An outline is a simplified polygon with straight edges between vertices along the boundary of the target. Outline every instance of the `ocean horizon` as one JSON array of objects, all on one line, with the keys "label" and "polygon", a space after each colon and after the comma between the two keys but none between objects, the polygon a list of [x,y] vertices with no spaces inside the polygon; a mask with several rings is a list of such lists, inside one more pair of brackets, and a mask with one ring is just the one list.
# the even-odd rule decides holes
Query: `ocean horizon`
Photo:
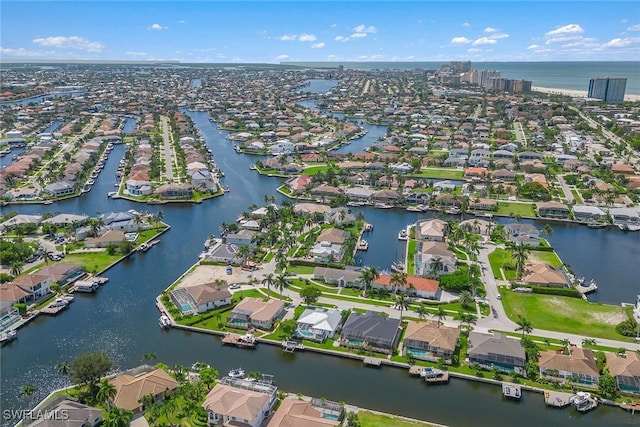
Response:
[{"label": "ocean horizon", "polygon": [[[604,76],[627,78],[626,94],[633,95],[640,95],[640,61],[611,61],[523,62],[475,62],[471,61],[472,69],[500,71],[504,78],[531,80],[533,86],[561,89],[587,91],[590,79]],[[280,64],[322,68],[343,66],[347,69],[369,70],[374,69],[436,69],[450,61],[408,62],[321,62],[287,61]]]}]

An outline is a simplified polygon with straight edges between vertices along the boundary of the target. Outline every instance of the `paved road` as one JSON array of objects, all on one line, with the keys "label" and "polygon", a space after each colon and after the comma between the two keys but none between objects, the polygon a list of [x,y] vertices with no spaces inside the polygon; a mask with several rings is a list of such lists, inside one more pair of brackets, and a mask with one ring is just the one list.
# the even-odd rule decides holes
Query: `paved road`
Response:
[{"label": "paved road", "polygon": [[564,179],[564,175],[557,175],[557,179],[564,193],[567,203],[573,203],[574,199],[574,197],[568,185]]},{"label": "paved road", "polygon": [[171,182],[173,181],[173,169],[172,150],[169,133],[168,117],[164,116],[161,116],[161,122],[163,135],[164,149],[165,164],[166,172],[165,172],[167,180]]},{"label": "paved road", "polygon": [[517,143],[522,147],[526,147],[528,145],[525,133],[521,123],[516,121],[515,123],[514,121],[514,130],[516,138]]}]

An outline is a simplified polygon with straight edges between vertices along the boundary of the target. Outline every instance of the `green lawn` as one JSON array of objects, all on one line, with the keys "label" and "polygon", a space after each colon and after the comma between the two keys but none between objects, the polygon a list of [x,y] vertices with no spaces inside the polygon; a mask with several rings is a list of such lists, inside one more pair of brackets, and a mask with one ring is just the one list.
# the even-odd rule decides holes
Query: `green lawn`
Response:
[{"label": "green lawn", "polygon": [[578,203],[583,203],[583,199],[582,196],[577,189],[572,189],[570,190],[577,204]]},{"label": "green lawn", "polygon": [[302,173],[305,175],[314,175],[318,173],[319,172],[325,173],[333,166],[325,165],[316,165],[305,168]]},{"label": "green lawn", "polygon": [[407,274],[412,275],[415,273],[415,266],[414,257],[417,247],[417,241],[412,239],[410,239],[408,244],[407,263],[406,268],[407,266]]},{"label": "green lawn", "polygon": [[358,412],[358,417],[361,427],[428,427],[433,425],[426,422],[415,422],[388,415],[376,414],[365,411]]},{"label": "green lawn", "polygon": [[533,204],[525,203],[521,203],[498,201],[498,207],[497,214],[502,215],[519,215],[522,217],[536,217],[535,209]]},{"label": "green lawn", "polygon": [[88,272],[97,271],[101,271],[113,263],[119,260],[122,256],[119,252],[114,255],[110,255],[106,252],[92,252],[71,254],[67,254],[60,262],[69,264],[82,265]]},{"label": "green lawn", "polygon": [[531,251],[529,257],[529,261],[534,262],[539,262],[548,264],[554,267],[562,267],[563,263],[562,262],[555,252],[539,251]]},{"label": "green lawn", "polygon": [[438,168],[423,168],[417,173],[412,173],[408,176],[415,177],[425,178],[442,179],[454,179],[458,180],[464,178],[464,171],[456,169]]},{"label": "green lawn", "polygon": [[392,306],[394,303],[373,300],[369,299],[363,299],[353,298],[345,296],[335,294],[331,294],[327,293],[322,295],[323,297],[351,302],[367,304],[377,306]]},{"label": "green lawn", "polygon": [[[506,265],[512,266],[511,256],[510,252],[504,249],[497,248],[488,256],[493,273],[495,278],[499,280],[503,280],[500,268]],[[507,269],[503,268],[503,270],[507,280],[515,279],[515,271],[512,269]]]},{"label": "green lawn", "polygon": [[582,299],[538,294],[522,294],[504,290],[501,292],[503,305],[509,318],[514,321],[518,321],[518,315],[522,315],[531,322],[534,328],[539,329],[582,335],[587,334],[592,337],[625,341],[634,341],[616,333],[615,326],[629,317],[622,307],[591,303]]},{"label": "green lawn", "polygon": [[287,272],[293,273],[296,274],[313,274],[315,268],[316,267],[312,266],[295,265],[287,268]]}]

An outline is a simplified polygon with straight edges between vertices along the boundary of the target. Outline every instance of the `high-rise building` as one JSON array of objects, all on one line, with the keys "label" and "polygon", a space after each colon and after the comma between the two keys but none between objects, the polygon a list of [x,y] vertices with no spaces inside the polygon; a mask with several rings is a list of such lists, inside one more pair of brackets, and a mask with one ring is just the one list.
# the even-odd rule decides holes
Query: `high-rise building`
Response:
[{"label": "high-rise building", "polygon": [[588,97],[601,100],[607,102],[620,102],[624,101],[624,97],[627,79],[625,78],[618,78],[600,77],[598,78],[590,79],[588,93]]}]

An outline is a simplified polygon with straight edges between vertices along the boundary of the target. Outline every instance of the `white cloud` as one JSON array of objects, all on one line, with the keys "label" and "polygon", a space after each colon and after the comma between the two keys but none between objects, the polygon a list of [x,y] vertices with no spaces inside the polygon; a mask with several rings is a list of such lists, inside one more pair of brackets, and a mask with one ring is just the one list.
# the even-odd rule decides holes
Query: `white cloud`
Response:
[{"label": "white cloud", "polygon": [[312,48],[317,49],[323,48],[327,45],[323,42],[319,42],[321,43],[316,43],[311,46]]},{"label": "white cloud", "polygon": [[333,25],[332,23],[330,27],[332,28],[336,28],[337,26],[338,25],[334,23]]},{"label": "white cloud", "polygon": [[348,41],[349,38],[344,36],[339,35],[334,38],[334,42],[335,41],[343,42]]},{"label": "white cloud", "polygon": [[497,33],[489,36],[490,39],[494,39],[495,40],[507,38],[509,37],[509,34],[503,33]]},{"label": "white cloud", "polygon": [[367,33],[355,33],[351,35],[350,38],[363,38],[367,37]]},{"label": "white cloud", "polygon": [[487,37],[482,37],[473,41],[472,45],[475,46],[480,45],[484,45],[488,44],[490,45],[495,44],[498,42],[495,39]]},{"label": "white cloud", "polygon": [[627,31],[635,32],[636,31],[640,31],[640,24],[636,24],[636,25],[631,26],[627,28]]},{"label": "white cloud", "polygon": [[354,33],[376,33],[377,29],[373,26],[365,26],[364,23],[353,28]]},{"label": "white cloud", "polygon": [[279,37],[276,39],[283,41],[294,41],[297,39],[297,35],[283,35]]},{"label": "white cloud", "polygon": [[468,51],[466,52],[472,53],[477,52],[481,52],[482,50],[483,49],[474,48],[470,48],[466,50]]},{"label": "white cloud", "polygon": [[185,20],[178,20],[177,23],[180,24],[185,24],[188,22]]},{"label": "white cloud", "polygon": [[361,60],[365,60],[369,59],[367,55],[361,55],[356,59]]},{"label": "white cloud", "polygon": [[533,44],[527,47],[528,50],[533,50],[541,48],[541,46],[536,44]]},{"label": "white cloud", "polygon": [[375,54],[377,55],[372,55],[370,59],[374,61],[376,61],[383,60],[385,58],[384,55],[380,54]]},{"label": "white cloud", "polygon": [[498,30],[494,28],[490,27],[486,27],[483,31],[483,32],[488,34],[497,32]]},{"label": "white cloud", "polygon": [[[137,57],[145,57],[149,56],[149,54],[144,52],[130,51],[125,52],[125,54],[130,56]],[[179,54],[181,52],[175,52]]]},{"label": "white cloud", "polygon": [[547,32],[545,35],[546,37],[565,36],[571,34],[580,34],[584,32],[584,29],[580,25],[576,24],[570,24],[563,26]]},{"label": "white cloud", "polygon": [[465,22],[461,25],[464,27],[469,27],[472,25],[468,22]]},{"label": "white cloud", "polygon": [[26,57],[33,57],[44,56],[52,54],[53,52],[36,51],[28,50],[24,48],[12,49],[14,48],[6,48],[0,47],[0,54],[5,55],[11,56]]},{"label": "white cloud", "polygon": [[276,57],[276,59],[281,60],[285,60],[289,58],[289,56],[285,54],[281,55],[280,55]]},{"label": "white cloud", "polygon": [[168,29],[168,27],[160,25],[160,24],[155,23],[153,24],[146,29],[150,30],[159,31]]},{"label": "white cloud", "polygon": [[33,43],[43,46],[48,46],[58,48],[66,48],[82,50],[90,52],[100,52],[104,47],[103,43],[91,41],[83,37],[75,36],[71,36],[67,37],[63,36],[53,36],[51,37],[33,39]]},{"label": "white cloud", "polygon": [[626,47],[632,44],[634,40],[628,39],[615,38],[604,44],[603,47],[607,48],[611,47],[615,48]]},{"label": "white cloud", "polygon": [[463,36],[459,36],[451,39],[450,44],[467,44],[472,42],[473,41]]},{"label": "white cloud", "polygon": [[316,36],[312,34],[308,34],[304,33],[305,34],[301,34],[298,38],[298,41],[305,42],[312,42],[317,40]]}]

